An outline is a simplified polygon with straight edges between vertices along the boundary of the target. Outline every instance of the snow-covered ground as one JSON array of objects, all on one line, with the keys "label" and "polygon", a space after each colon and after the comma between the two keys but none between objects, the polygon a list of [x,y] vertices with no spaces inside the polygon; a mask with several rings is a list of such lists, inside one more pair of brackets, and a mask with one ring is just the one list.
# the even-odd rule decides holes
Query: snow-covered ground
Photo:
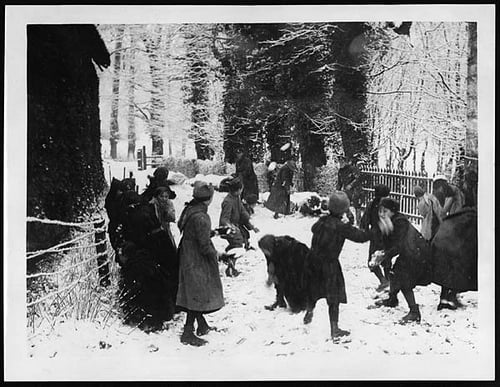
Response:
[{"label": "snow-covered ground", "polygon": [[[358,373],[351,377],[362,379],[374,374],[375,370],[387,378],[413,374],[409,366],[406,374],[400,369],[385,369],[386,361],[401,359],[398,355],[438,355],[464,359],[478,354],[479,330],[477,292],[461,293],[462,308],[454,311],[436,309],[439,296],[439,287],[435,285],[416,288],[416,298],[421,307],[422,323],[403,326],[396,323],[408,310],[403,297],[399,296],[400,304],[395,308],[371,308],[378,294],[374,290],[377,285],[376,277],[366,267],[368,244],[357,244],[346,240],[340,259],[345,277],[348,303],[341,306],[339,326],[352,332],[348,338],[338,343],[329,340],[329,323],[325,299],[318,302],[312,323],[306,326],[302,323],[303,313],[291,314],[289,310],[279,309],[269,311],[263,308],[275,300],[274,288],[266,286],[266,265],[264,256],[257,247],[258,239],[268,233],[278,235],[288,234],[309,245],[311,238],[310,228],[316,219],[297,214],[277,219],[264,206],[257,206],[252,221],[261,231],[257,234],[251,232],[251,243],[257,250],[247,252],[236,264],[242,274],[236,278],[224,276],[224,264],[219,264],[226,305],[219,311],[207,316],[210,324],[219,329],[205,336],[209,342],[205,347],[195,348],[181,344],[179,339],[184,323],[184,313],[177,315],[162,332],[147,334],[123,325],[118,320],[110,327],[103,329],[90,323],[67,321],[58,325],[50,335],[39,335],[29,342],[29,357],[36,359],[92,359],[102,365],[107,364],[114,378],[133,377],[133,368],[148,378],[173,379],[186,377],[190,379],[205,378],[213,379],[240,378],[261,379],[290,375],[295,379],[303,377],[320,379],[343,374],[342,359],[358,359]],[[137,172],[135,163],[110,163],[111,174],[122,179],[124,166],[133,172],[142,191],[152,170]],[[184,203],[191,199],[192,187],[188,183],[172,186],[178,196],[174,201],[177,217],[181,213]],[[218,224],[220,204],[225,194],[216,192],[209,210],[213,227]],[[227,242],[215,236],[213,240],[216,248],[223,250]],[[297,364],[288,370],[266,366],[275,364]],[[165,365],[148,375],[148,365]],[[106,375],[96,369],[90,378]],[[173,226],[174,237],[179,241],[179,231]],[[254,359],[252,364],[242,360],[250,356]],[[283,359],[297,360],[290,363],[283,363]],[[415,357],[409,356],[408,361],[414,361]],[[122,372],[117,376],[111,370]],[[109,169],[105,164],[107,178]],[[309,359],[304,364],[300,359]]]}]

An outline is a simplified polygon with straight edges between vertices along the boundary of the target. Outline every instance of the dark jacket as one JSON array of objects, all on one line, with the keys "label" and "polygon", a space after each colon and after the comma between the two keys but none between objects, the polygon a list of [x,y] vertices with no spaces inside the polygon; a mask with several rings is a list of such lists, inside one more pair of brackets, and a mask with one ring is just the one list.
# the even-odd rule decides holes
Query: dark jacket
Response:
[{"label": "dark jacket", "polygon": [[279,169],[273,184],[271,188],[270,194],[265,206],[272,211],[283,214],[287,215],[290,211],[290,190],[293,183],[293,177],[294,173],[292,169],[286,164]]},{"label": "dark jacket", "polygon": [[211,230],[211,221],[207,212],[208,208],[204,203],[191,202],[184,208],[178,223],[182,236],[179,247],[179,284],[177,296],[177,305],[182,308],[194,311],[210,312],[218,310],[224,306],[223,291],[219,273],[217,252],[210,238]]},{"label": "dark jacket", "polygon": [[360,207],[362,202],[363,196],[362,184],[361,179],[361,172],[358,167],[350,164],[346,164],[346,165],[339,169],[338,174],[337,186],[337,190],[345,191],[351,201],[351,205],[356,208]]},{"label": "dark jacket", "polygon": [[392,233],[383,237],[383,241],[385,252],[385,259],[390,259],[400,254],[392,268],[391,288],[398,289],[412,289],[418,285],[426,285],[430,283],[432,271],[430,249],[428,242],[415,228],[404,215],[400,213],[396,213],[392,218],[394,229]]},{"label": "dark jacket", "polygon": [[248,157],[243,157],[236,161],[236,173],[239,177],[241,181],[243,186],[243,190],[241,196],[242,199],[247,200],[249,195],[255,195],[258,197],[259,193],[257,177],[254,171],[252,162]]},{"label": "dark jacket", "polygon": [[444,218],[438,230],[431,243],[434,270],[433,271],[433,282],[445,287],[453,289],[460,292],[478,289],[478,239],[477,214],[475,210],[471,208],[464,208],[464,209],[449,216]]},{"label": "dark jacket", "polygon": [[225,235],[223,238],[228,240],[229,242],[228,250],[234,247],[241,247],[247,243],[250,236],[248,230],[252,230],[254,227],[250,222],[250,217],[243,205],[241,198],[230,193],[224,198],[224,199],[221,205],[221,211],[219,223],[220,226],[224,226],[233,225],[239,227],[234,233]]},{"label": "dark jacket", "polygon": [[343,223],[339,217],[330,215],[320,218],[312,227],[312,231],[313,235],[311,245],[310,260],[311,278],[315,280],[310,281],[311,290],[310,293],[315,301],[326,296],[328,303],[347,303],[345,288],[345,283],[340,263],[338,259],[346,238],[355,242],[364,242],[368,241],[370,237],[370,233],[360,230],[348,223]]}]

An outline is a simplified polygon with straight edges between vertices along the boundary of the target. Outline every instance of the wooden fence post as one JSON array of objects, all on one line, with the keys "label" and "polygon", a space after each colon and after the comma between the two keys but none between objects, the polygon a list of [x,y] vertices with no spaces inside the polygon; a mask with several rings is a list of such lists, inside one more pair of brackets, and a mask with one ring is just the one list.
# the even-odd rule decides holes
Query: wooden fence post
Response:
[{"label": "wooden fence post", "polygon": [[108,259],[107,252],[106,231],[104,227],[105,221],[102,217],[94,221],[95,238],[97,258],[98,271],[99,275],[99,282],[101,286],[106,287],[110,285],[110,272]]},{"label": "wooden fence post", "polygon": [[138,166],[137,166],[139,171],[141,171],[143,169],[142,166],[142,149],[140,148],[138,149],[137,150],[137,162]]}]

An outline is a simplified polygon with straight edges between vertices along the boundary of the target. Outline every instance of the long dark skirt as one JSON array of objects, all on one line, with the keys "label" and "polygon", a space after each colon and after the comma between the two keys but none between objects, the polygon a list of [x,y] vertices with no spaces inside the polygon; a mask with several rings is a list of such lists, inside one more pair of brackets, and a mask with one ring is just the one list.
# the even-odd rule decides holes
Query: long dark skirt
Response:
[{"label": "long dark skirt", "polygon": [[160,329],[163,322],[172,319],[175,309],[175,294],[177,285],[175,279],[169,271],[155,259],[148,249],[138,247],[129,241],[123,249],[121,275],[119,286],[120,294],[120,303],[125,324],[137,325],[141,328],[154,330]]},{"label": "long dark skirt", "polygon": [[286,191],[284,187],[274,184],[271,189],[269,197],[265,204],[266,207],[272,211],[282,214],[287,215],[290,213],[290,194]]}]

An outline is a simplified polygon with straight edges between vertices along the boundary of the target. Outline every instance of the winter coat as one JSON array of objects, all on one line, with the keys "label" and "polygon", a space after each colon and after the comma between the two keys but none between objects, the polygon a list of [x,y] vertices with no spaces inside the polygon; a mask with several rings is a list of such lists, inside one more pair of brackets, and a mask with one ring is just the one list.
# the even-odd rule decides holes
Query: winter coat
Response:
[{"label": "winter coat", "polygon": [[355,165],[348,164],[340,168],[338,172],[337,189],[346,192],[353,207],[358,208],[361,206],[363,193],[361,179],[361,171]]},{"label": "winter coat", "polygon": [[444,215],[450,215],[455,213],[459,211],[463,208],[465,201],[465,197],[461,190],[456,186],[452,184],[449,184],[449,195],[447,195],[443,209]]},{"label": "winter coat", "polygon": [[175,246],[175,240],[172,233],[170,226],[170,222],[175,222],[175,209],[172,201],[169,198],[165,203],[161,203],[158,199],[154,198],[150,202],[154,207],[156,215],[161,225],[162,229],[166,231],[174,246]]},{"label": "winter coat", "polygon": [[241,198],[245,200],[251,195],[255,195],[258,197],[259,193],[257,176],[254,171],[252,162],[248,157],[243,157],[236,161],[236,173],[239,177],[241,181],[243,186],[243,190],[241,194]]},{"label": "winter coat", "polygon": [[421,233],[423,237],[427,240],[431,240],[437,231],[442,218],[442,208],[438,200],[434,195],[425,193],[418,201],[418,210],[420,214],[423,218],[421,228]]},{"label": "winter coat", "polygon": [[[368,204],[366,209],[360,221],[360,229],[367,231],[371,231],[368,258],[368,262],[369,262],[373,253],[378,250],[383,250],[382,235],[378,222],[379,222],[378,209],[380,198],[376,198]],[[390,267],[390,260],[384,260],[381,265],[385,268]]]},{"label": "winter coat", "polygon": [[278,172],[271,188],[270,194],[265,206],[272,211],[286,215],[290,213],[290,190],[293,183],[293,177],[294,173],[292,169],[286,164],[280,168]]},{"label": "winter coat", "polygon": [[247,243],[249,236],[248,230],[252,230],[254,227],[250,222],[250,217],[243,205],[241,198],[230,193],[224,198],[224,199],[221,205],[221,211],[219,225],[222,226],[234,225],[238,227],[235,233],[225,235],[223,238],[228,240],[230,244],[228,249],[235,247],[240,247]]},{"label": "winter coat", "polygon": [[473,290],[477,290],[478,282],[478,241],[477,214],[475,210],[471,208],[464,208],[463,210],[444,218],[436,234],[432,240],[431,245],[433,261],[433,282],[445,287],[453,289],[459,292]]},{"label": "winter coat", "polygon": [[347,299],[345,289],[345,283],[340,263],[338,259],[346,238],[355,242],[364,242],[368,241],[370,237],[370,233],[360,230],[348,223],[344,223],[339,217],[330,215],[320,218],[312,227],[312,231],[313,235],[311,245],[310,260],[311,276],[314,280],[309,281],[311,288],[309,293],[315,300],[326,297],[328,303],[346,303]]},{"label": "winter coat", "polygon": [[179,220],[178,225],[182,233],[182,237],[179,246],[179,283],[177,297],[177,305],[182,308],[193,311],[208,312],[216,311],[224,306],[223,292],[219,272],[217,252],[210,238],[211,232],[211,221],[207,212],[208,208],[206,204],[193,201],[186,206]]},{"label": "winter coat", "polygon": [[391,288],[398,289],[412,289],[418,285],[426,285],[430,283],[432,271],[430,251],[430,247],[428,242],[415,228],[404,215],[400,213],[396,213],[392,218],[394,229],[392,233],[387,236],[383,236],[383,241],[385,253],[385,259],[391,259],[399,254],[394,265],[392,267]]}]

